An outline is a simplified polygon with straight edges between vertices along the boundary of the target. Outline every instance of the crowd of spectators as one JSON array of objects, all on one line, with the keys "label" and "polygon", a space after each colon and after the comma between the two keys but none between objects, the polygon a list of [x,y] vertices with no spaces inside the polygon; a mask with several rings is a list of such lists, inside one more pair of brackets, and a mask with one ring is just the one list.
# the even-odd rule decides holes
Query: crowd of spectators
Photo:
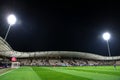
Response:
[{"label": "crowd of spectators", "polygon": [[22,66],[94,66],[97,65],[95,66],[100,65],[112,65],[116,63],[116,61],[99,61],[93,60],[79,59],[42,59],[36,58],[38,59],[17,59],[17,61],[20,62],[21,67]]},{"label": "crowd of spectators", "polygon": [[[27,58],[23,59],[17,59],[17,62],[20,62],[20,65],[23,66],[92,66],[107,65],[112,65],[117,64],[115,65],[120,65],[120,60],[115,61],[111,61],[105,60],[107,61],[99,60],[93,60],[83,59],[79,59],[65,58]],[[0,60],[0,69],[2,67],[6,67],[11,65],[11,61],[8,59],[4,59]]]}]

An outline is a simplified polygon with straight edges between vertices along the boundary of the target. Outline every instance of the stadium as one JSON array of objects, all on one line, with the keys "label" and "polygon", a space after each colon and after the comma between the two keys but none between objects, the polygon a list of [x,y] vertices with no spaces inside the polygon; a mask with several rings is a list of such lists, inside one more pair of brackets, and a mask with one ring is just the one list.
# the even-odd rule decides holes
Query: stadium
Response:
[{"label": "stadium", "polygon": [[[91,53],[80,52],[70,51],[51,51],[33,52],[23,52],[15,51],[5,40],[0,37],[0,76],[0,80],[40,80],[57,80],[55,79],[62,80],[67,80],[65,79],[74,80],[114,80],[120,80],[120,66],[119,68],[120,62],[120,56],[111,56],[111,57],[93,54]],[[97,77],[94,77],[95,76]]]}]

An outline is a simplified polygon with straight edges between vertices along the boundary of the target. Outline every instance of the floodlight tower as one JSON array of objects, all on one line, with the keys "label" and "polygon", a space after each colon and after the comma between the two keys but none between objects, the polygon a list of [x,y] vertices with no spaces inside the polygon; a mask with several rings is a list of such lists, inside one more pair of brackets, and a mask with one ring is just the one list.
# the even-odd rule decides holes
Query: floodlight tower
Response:
[{"label": "floodlight tower", "polygon": [[109,58],[111,56],[109,44],[109,40],[111,37],[110,33],[109,32],[105,32],[103,35],[103,39],[106,40],[107,44],[108,52],[109,54]]},{"label": "floodlight tower", "polygon": [[12,26],[16,23],[16,18],[14,14],[10,14],[7,18],[7,21],[9,25],[9,27],[5,36],[4,40],[6,40],[11,27]]}]

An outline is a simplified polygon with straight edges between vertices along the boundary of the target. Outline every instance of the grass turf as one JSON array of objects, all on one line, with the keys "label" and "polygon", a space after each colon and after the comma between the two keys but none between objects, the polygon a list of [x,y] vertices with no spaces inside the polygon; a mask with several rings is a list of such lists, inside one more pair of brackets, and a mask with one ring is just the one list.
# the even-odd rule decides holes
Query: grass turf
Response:
[{"label": "grass turf", "polygon": [[17,69],[11,70],[9,72],[2,74],[0,74],[0,80],[120,80],[120,66],[117,66],[117,67],[115,70],[113,66],[96,66],[98,67],[92,66],[85,66],[83,67],[22,67]]}]

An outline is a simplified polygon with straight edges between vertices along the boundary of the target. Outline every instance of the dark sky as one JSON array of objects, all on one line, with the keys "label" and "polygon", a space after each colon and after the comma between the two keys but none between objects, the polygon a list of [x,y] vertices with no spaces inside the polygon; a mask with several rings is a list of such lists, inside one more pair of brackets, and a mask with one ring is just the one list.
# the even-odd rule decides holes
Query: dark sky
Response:
[{"label": "dark sky", "polygon": [[15,14],[18,20],[16,24],[15,25],[11,27],[11,29],[7,38],[7,42],[11,45],[14,50],[21,51],[74,51],[87,52],[91,52],[93,53],[107,56],[108,55],[106,43],[107,42],[102,39],[102,33],[106,31],[110,32],[112,37],[111,38],[109,42],[110,44],[111,54],[115,56],[116,55],[120,55],[119,51],[120,45],[120,35],[119,37],[120,31],[120,8],[119,3],[111,1],[106,2],[98,1],[100,2],[89,1],[89,0],[84,2],[66,1],[59,1],[61,2],[49,0],[51,2],[45,1],[46,2],[34,0],[1,0],[0,3],[0,36],[4,37],[6,32],[8,28],[8,25],[6,19],[7,15],[12,13]]}]

